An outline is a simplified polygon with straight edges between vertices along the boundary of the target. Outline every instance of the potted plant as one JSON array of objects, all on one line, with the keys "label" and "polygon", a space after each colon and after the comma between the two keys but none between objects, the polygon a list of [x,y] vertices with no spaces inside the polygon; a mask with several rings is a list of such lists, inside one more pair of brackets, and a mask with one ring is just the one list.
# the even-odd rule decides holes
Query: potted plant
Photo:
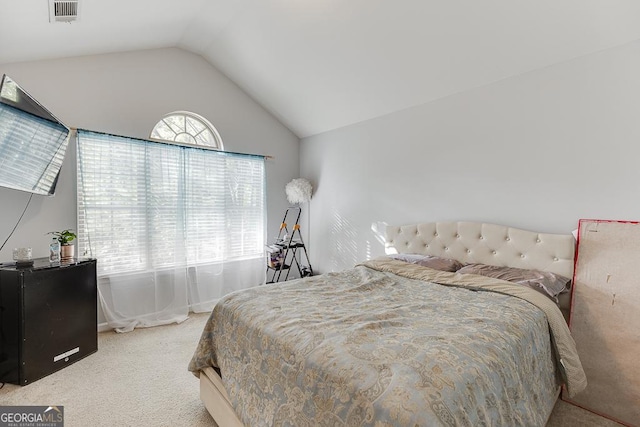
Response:
[{"label": "potted plant", "polygon": [[53,234],[60,244],[60,260],[66,260],[73,259],[75,253],[74,244],[72,243],[76,238],[77,236],[72,230],[68,229],[66,230],[49,232],[48,234]]}]

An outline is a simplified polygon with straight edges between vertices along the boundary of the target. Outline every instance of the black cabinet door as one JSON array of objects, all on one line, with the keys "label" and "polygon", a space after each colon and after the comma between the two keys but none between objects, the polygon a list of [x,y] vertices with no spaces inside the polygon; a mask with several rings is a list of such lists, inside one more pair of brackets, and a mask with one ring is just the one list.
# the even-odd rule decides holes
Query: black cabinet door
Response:
[{"label": "black cabinet door", "polygon": [[3,347],[5,351],[5,373],[0,372],[0,380],[25,385],[52,373],[96,351],[97,347],[97,292],[95,260],[90,260],[77,263],[46,268],[18,269],[11,271],[4,270],[0,272],[0,304],[2,311]]},{"label": "black cabinet door", "polygon": [[24,307],[23,362],[23,375],[29,381],[33,381],[59,369],[97,350],[97,310],[95,278],[95,270],[88,264],[80,264],[56,269],[39,270],[31,272],[29,280],[26,275],[23,289]]}]

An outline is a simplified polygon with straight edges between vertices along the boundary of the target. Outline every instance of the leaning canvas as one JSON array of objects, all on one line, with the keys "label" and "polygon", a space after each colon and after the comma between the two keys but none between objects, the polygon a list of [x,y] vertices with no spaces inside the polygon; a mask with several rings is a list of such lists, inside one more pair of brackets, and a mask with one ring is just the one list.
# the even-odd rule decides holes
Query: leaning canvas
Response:
[{"label": "leaning canvas", "polygon": [[570,328],[588,380],[587,389],[571,399],[565,399],[580,406],[630,426],[640,425],[640,345],[640,224],[636,222],[599,220],[580,220]]}]

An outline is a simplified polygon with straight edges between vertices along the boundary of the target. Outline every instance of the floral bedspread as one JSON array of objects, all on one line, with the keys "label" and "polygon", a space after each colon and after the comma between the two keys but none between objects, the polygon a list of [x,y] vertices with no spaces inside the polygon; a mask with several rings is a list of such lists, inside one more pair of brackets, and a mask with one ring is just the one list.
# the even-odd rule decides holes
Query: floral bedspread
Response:
[{"label": "floral bedspread", "polygon": [[222,379],[236,413],[247,426],[481,426],[543,426],[554,405],[558,383],[547,318],[543,311],[527,301],[500,293],[441,285],[374,269],[373,265],[254,288],[230,294],[217,304],[206,326],[189,367],[195,373],[207,366],[220,367]]}]

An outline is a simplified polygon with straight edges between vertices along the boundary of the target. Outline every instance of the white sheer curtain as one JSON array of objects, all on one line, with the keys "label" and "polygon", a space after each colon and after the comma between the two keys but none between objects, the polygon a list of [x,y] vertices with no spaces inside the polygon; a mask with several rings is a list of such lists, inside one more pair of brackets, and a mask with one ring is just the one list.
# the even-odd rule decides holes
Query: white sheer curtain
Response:
[{"label": "white sheer curtain", "polygon": [[220,297],[232,291],[264,283],[265,170],[263,157],[168,144],[79,130],[78,135],[78,253],[98,259],[98,287],[101,306],[110,326],[120,331],[130,330],[137,326],[152,326],[185,320],[189,311],[209,311]]}]

